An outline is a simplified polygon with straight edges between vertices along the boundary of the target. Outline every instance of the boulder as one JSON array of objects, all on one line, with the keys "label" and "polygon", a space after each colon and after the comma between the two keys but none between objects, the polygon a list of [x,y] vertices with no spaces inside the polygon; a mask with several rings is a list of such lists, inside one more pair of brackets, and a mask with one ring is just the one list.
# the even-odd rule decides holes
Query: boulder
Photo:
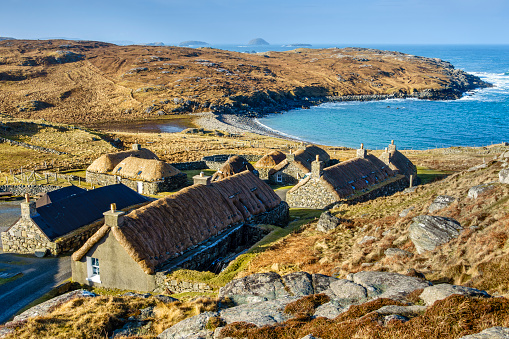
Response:
[{"label": "boulder", "polygon": [[477,199],[479,195],[490,190],[494,188],[494,185],[490,184],[482,184],[484,185],[479,185],[471,187],[468,192],[468,197],[473,199]]},{"label": "boulder", "polygon": [[366,288],[349,280],[344,279],[340,279],[330,283],[329,289],[324,292],[332,299],[337,299],[343,304],[350,304],[357,303],[358,301],[366,299],[368,294]]},{"label": "boulder", "polygon": [[270,272],[266,273],[258,273],[239,279],[235,279],[227,284],[219,290],[219,297],[228,297],[237,305],[276,299],[289,295],[284,286],[279,275],[274,272]]},{"label": "boulder", "polygon": [[321,293],[329,289],[331,283],[338,280],[338,279],[328,276],[320,274],[314,274],[312,275],[313,287],[314,293],[317,294]]},{"label": "boulder", "polygon": [[461,337],[460,339],[509,339],[509,328],[505,327],[495,326],[482,331],[476,334],[469,335]]},{"label": "boulder", "polygon": [[283,297],[277,300],[272,300],[233,307],[220,311],[219,316],[228,324],[235,322],[246,322],[251,323],[257,326],[261,326],[270,325],[283,322],[293,317],[293,316],[284,312],[285,306],[290,303],[299,299],[298,297]]},{"label": "boulder", "polygon": [[194,335],[198,335],[204,332],[212,332],[206,330],[206,326],[208,322],[211,317],[217,317],[219,314],[216,312],[205,312],[198,315],[185,319],[181,321],[169,328],[163,331],[157,338],[164,339],[179,339],[188,338]]},{"label": "boulder", "polygon": [[440,285],[431,286],[424,289],[420,296],[420,297],[428,306],[433,305],[435,301],[444,299],[451,295],[456,294],[473,297],[491,297],[487,292],[473,288],[462,286],[446,284],[438,284]]},{"label": "boulder", "polygon": [[453,197],[446,195],[440,195],[442,196],[437,196],[428,209],[429,212],[432,213],[439,210],[449,206],[451,204],[457,199]]},{"label": "boulder", "polygon": [[174,302],[179,300],[177,299],[169,296],[158,294],[160,295],[155,295],[154,297],[160,301],[164,303],[169,303]]},{"label": "boulder", "polygon": [[358,244],[362,245],[363,244],[371,241],[375,241],[379,239],[373,236],[364,236],[359,242],[358,240]]},{"label": "boulder", "polygon": [[509,184],[509,169],[504,169],[499,172],[499,179],[500,183],[507,184]]},{"label": "boulder", "polygon": [[389,248],[384,251],[385,256],[388,257],[396,256],[411,257],[413,254],[410,252],[397,248]]},{"label": "boulder", "polygon": [[314,291],[312,277],[309,273],[305,272],[297,272],[291,273],[286,275],[281,278],[287,290],[294,296],[304,296],[314,294]]},{"label": "boulder", "polygon": [[389,298],[397,300],[418,289],[423,289],[431,285],[431,283],[422,279],[391,272],[380,272],[364,271],[350,275],[352,281],[366,288],[369,297]]},{"label": "boulder", "polygon": [[48,255],[49,251],[49,249],[45,248],[39,248],[34,251],[34,255],[39,258],[42,258]]},{"label": "boulder", "polygon": [[420,254],[426,251],[432,250],[458,236],[459,232],[462,228],[460,224],[456,220],[448,218],[436,216],[421,215],[413,218],[413,222],[409,227],[409,237],[415,246],[418,253]]},{"label": "boulder", "polygon": [[415,207],[412,206],[412,207],[407,208],[403,210],[399,213],[399,217],[403,217],[402,218],[407,216],[408,215],[410,211],[412,211]]},{"label": "boulder", "polygon": [[330,211],[326,211],[321,214],[321,215],[317,224],[316,229],[317,230],[323,232],[327,232],[336,228],[340,225],[341,221],[342,220],[338,218],[330,213]]},{"label": "boulder", "polygon": [[332,300],[327,303],[321,305],[316,308],[314,315],[315,319],[317,317],[324,317],[329,319],[333,319],[335,318],[340,314],[347,310],[347,308],[343,308],[341,304],[336,300]]}]

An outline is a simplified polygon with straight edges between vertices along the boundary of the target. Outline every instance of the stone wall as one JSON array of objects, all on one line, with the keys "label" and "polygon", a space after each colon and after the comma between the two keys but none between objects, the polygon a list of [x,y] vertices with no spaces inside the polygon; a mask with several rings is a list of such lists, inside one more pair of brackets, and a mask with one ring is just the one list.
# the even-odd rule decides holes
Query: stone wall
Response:
[{"label": "stone wall", "polygon": [[34,196],[40,193],[45,193],[57,190],[62,188],[61,186],[45,185],[0,185],[0,192],[11,192],[15,196],[23,196],[28,193],[30,196]]},{"label": "stone wall", "polygon": [[283,200],[277,207],[269,211],[253,217],[248,224],[240,224],[232,226],[217,236],[209,239],[203,243],[167,263],[155,276],[156,285],[160,291],[165,291],[169,290],[173,293],[194,292],[211,292],[212,288],[204,283],[181,281],[169,278],[167,274],[177,268],[196,270],[210,270],[214,262],[232,253],[238,253],[250,247],[263,238],[268,232],[254,225],[259,224],[268,224],[279,225],[286,224],[289,214],[289,207]]},{"label": "stone wall", "polygon": [[172,166],[181,171],[191,170],[195,170],[208,169],[207,165],[205,161],[195,161],[193,162],[185,162],[175,163],[171,163]]},{"label": "stone wall", "polygon": [[[174,176],[166,178],[162,180],[150,182],[143,182],[143,190],[142,194],[154,194],[161,192],[170,191],[187,185],[187,175],[184,173],[180,173]],[[138,191],[138,181],[120,177],[113,175],[101,173],[96,173],[88,171],[86,173],[87,183],[96,184],[104,186],[121,183],[135,191]]]},{"label": "stone wall", "polygon": [[[269,181],[271,184],[294,185],[298,183],[300,179],[304,178],[305,174],[301,169],[297,167],[293,161],[292,161],[281,170],[269,176]],[[277,177],[278,173],[282,175],[282,182],[277,182]]]},{"label": "stone wall", "polygon": [[318,178],[311,177],[306,179],[307,181],[300,183],[303,186],[297,187],[295,191],[288,191],[286,195],[286,200],[290,207],[294,208],[295,207],[310,208],[321,209],[338,201],[337,196],[331,192],[328,188],[324,186],[323,182]]},{"label": "stone wall", "polygon": [[14,225],[5,232],[1,232],[1,238],[3,251],[7,252],[25,254],[33,254],[37,250],[46,249],[50,254],[55,256],[64,252],[74,251],[80,248],[99,228],[102,224],[102,220],[92,224],[83,227],[69,234],[51,241],[44,235],[31,219],[27,218],[20,218]]},{"label": "stone wall", "polygon": [[392,177],[363,193],[346,199],[340,199],[327,188],[320,179],[313,178],[307,179],[308,181],[304,183],[293,192],[288,192],[286,196],[286,200],[291,207],[312,208],[318,209],[331,208],[336,205],[346,203],[353,204],[370,200],[383,196],[391,195],[408,187],[409,183],[408,179],[402,175],[397,175],[396,177]]},{"label": "stone wall", "polygon": [[32,145],[22,142],[15,141],[8,139],[0,137],[0,142],[4,143],[8,143],[12,145],[18,146],[37,151],[46,153],[50,153],[60,155],[66,154],[68,153],[58,151],[53,149]]},{"label": "stone wall", "polygon": [[206,156],[202,158],[202,161],[204,161],[207,167],[205,167],[214,170],[219,170],[228,159],[229,157],[237,155],[244,158],[249,162],[255,162],[261,159],[262,157],[261,155],[243,154],[218,154],[220,155],[216,155]]}]

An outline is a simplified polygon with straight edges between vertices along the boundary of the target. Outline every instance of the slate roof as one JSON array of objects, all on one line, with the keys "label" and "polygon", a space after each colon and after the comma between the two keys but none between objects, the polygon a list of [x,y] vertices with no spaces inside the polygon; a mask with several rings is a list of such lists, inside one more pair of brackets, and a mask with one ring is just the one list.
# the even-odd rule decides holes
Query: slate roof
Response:
[{"label": "slate roof", "polygon": [[103,213],[109,210],[111,203],[116,203],[118,210],[131,206],[146,202],[150,199],[143,196],[122,184],[117,184],[99,188],[81,193],[59,201],[37,208],[38,215],[32,218],[32,219],[46,236],[52,241],[79,228],[92,223],[97,220],[103,218]]},{"label": "slate roof", "polygon": [[86,192],[86,190],[76,186],[73,185],[66,187],[53,191],[45,193],[39,198],[37,199],[36,203],[36,207],[39,208],[48,204],[79,194]]}]

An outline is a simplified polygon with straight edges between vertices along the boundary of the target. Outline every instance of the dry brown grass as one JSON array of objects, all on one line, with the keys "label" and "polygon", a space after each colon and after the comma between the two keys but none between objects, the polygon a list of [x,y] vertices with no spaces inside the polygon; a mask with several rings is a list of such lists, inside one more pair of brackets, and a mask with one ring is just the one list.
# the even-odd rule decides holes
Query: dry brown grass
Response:
[{"label": "dry brown grass", "polygon": [[236,323],[228,325],[221,331],[222,335],[237,338],[300,338],[308,334],[322,338],[340,339],[355,338],[400,338],[404,339],[423,338],[437,339],[450,338],[456,338],[475,333],[494,326],[509,326],[509,300],[504,298],[470,298],[458,295],[454,295],[433,304],[422,316],[413,318],[407,322],[391,321],[387,326],[383,326],[383,317],[372,311],[386,305],[398,305],[400,304],[388,299],[380,299],[357,306],[353,306],[346,312],[332,320],[321,318],[312,319],[306,318],[292,319],[282,324],[257,328],[245,323]]},{"label": "dry brown grass", "polygon": [[312,294],[314,295],[309,295],[290,303],[285,306],[284,312],[296,316],[312,316],[314,313],[317,307],[330,301],[330,298],[325,294]]},{"label": "dry brown grass", "polygon": [[148,319],[152,324],[147,335],[140,336],[144,338],[153,338],[167,328],[184,319],[208,311],[216,311],[219,299],[201,298],[186,302],[163,303],[152,297],[148,298],[101,296],[102,297],[76,299],[59,306],[48,315],[31,318],[26,321],[9,325],[16,330],[5,338],[81,338],[85,339],[92,338],[108,338],[114,330],[122,327],[130,316],[138,316],[141,309],[150,306],[154,306],[154,317]]}]

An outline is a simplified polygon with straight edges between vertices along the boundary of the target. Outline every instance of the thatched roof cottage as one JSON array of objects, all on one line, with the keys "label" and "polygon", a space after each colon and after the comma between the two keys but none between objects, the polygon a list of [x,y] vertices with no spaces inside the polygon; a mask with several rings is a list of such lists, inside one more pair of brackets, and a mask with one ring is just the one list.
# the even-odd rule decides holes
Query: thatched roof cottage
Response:
[{"label": "thatched roof cottage", "polygon": [[309,173],[311,172],[311,164],[317,157],[328,166],[331,159],[328,153],[324,150],[316,146],[312,145],[298,150],[293,153],[287,154],[285,159],[278,163],[278,164],[268,171],[268,178],[270,183],[274,184],[291,185],[295,185]]},{"label": "thatched roof cottage", "polygon": [[253,172],[256,176],[258,173],[255,169],[252,164],[243,157],[236,155],[228,158],[228,159],[223,165],[212,177],[211,181],[216,181],[224,179],[228,177],[242,172],[246,170]]},{"label": "thatched roof cottage", "polygon": [[249,171],[240,173],[207,185],[198,184],[184,189],[177,193],[153,202],[126,215],[122,212],[112,211],[105,213],[105,223],[72,257],[73,280],[82,283],[107,287],[145,291],[153,291],[162,280],[156,279],[158,272],[166,272],[178,267],[194,269],[205,266],[240,244],[236,243],[247,236],[241,235],[254,224],[278,224],[284,222],[288,215],[288,205],[279,198],[270,187]]},{"label": "thatched roof cottage", "polygon": [[155,194],[159,192],[169,191],[187,185],[187,175],[181,172],[169,164],[159,160],[154,153],[135,144],[133,150],[110,154],[106,154],[97,159],[88,167],[86,172],[87,182],[92,184],[109,185],[121,183],[127,186],[141,194]]},{"label": "thatched roof cottage", "polygon": [[317,158],[312,164],[311,174],[286,193],[286,199],[291,207],[322,208],[328,208],[338,203],[350,200],[363,201],[383,195],[388,195],[408,187],[409,183],[407,177],[392,170],[389,165],[373,155],[368,155],[362,144],[361,148],[357,150],[357,157],[353,159],[325,168],[324,163]]},{"label": "thatched roof cottage", "polygon": [[405,175],[408,180],[414,185],[418,182],[417,171],[416,167],[407,157],[397,150],[397,149],[393,139],[391,143],[385,150],[380,157],[381,160],[388,165],[394,171],[399,174]]},{"label": "thatched roof cottage", "polygon": [[280,151],[276,150],[270,153],[265,155],[259,160],[254,164],[254,168],[259,172],[259,177],[264,180],[268,180],[268,174],[270,170],[286,159],[286,155]]},{"label": "thatched roof cottage", "polygon": [[123,185],[119,184],[99,188],[88,191],[84,190],[80,193],[68,196],[64,199],[54,201],[41,207],[36,207],[36,202],[30,200],[27,195],[26,201],[21,203],[21,216],[16,223],[7,230],[1,233],[3,252],[9,252],[27,254],[32,254],[37,251],[49,252],[53,255],[80,248],[91,234],[95,233],[100,226],[104,211],[112,202],[116,202],[119,209],[128,209],[138,205],[147,203],[149,199],[135,192]]}]

